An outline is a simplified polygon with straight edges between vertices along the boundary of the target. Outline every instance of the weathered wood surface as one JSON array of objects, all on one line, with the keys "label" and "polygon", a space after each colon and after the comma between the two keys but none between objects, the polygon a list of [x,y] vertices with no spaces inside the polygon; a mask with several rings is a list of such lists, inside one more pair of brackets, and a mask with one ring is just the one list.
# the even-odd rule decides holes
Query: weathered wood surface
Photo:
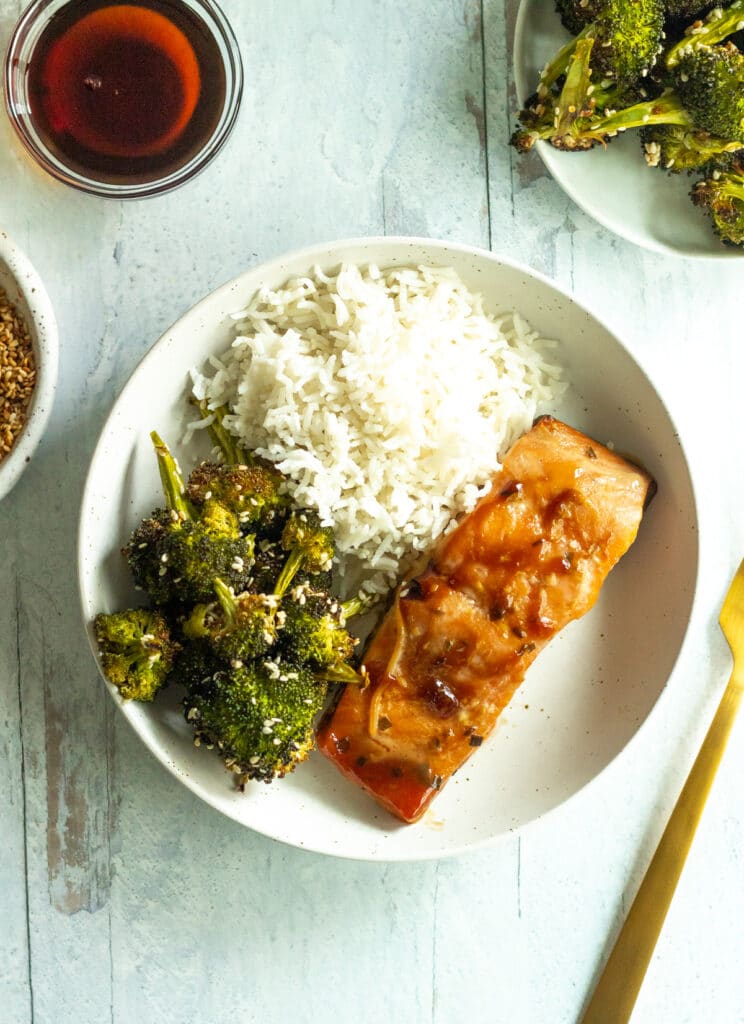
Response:
[{"label": "weathered wood surface", "polygon": [[[62,349],[60,387],[48,435],[22,481],[0,509],[0,1020],[15,1024],[98,1024],[105,1021],[310,1023],[322,1018],[448,1023],[465,1019],[543,1024],[574,1021],[654,847],[729,669],[715,610],[744,548],[744,491],[739,424],[744,266],[673,260],[642,252],[610,235],[583,215],[545,174],[537,158],[517,163],[507,145],[513,102],[509,51],[517,0],[264,0],[263,4],[224,0],[243,49],[248,85],[236,133],[219,159],[191,185],[158,200],[120,205],[79,195],[47,179],[23,156],[6,119],[0,117],[0,224],[25,247],[46,281],[59,317]],[[125,725],[99,683],[81,630],[75,576],[75,530],[82,485],[94,441],[114,397],[147,347],[194,300],[249,265],[293,247],[333,237],[382,232],[445,237],[494,248],[546,272],[600,312],[656,374],[687,445],[702,500],[702,598],[671,688],[632,746],[588,791],[532,828],[487,851],[438,863],[395,865],[343,862],[283,847],[221,818],[164,772]],[[744,728],[736,730],[634,1017],[638,1024],[744,1022],[744,802]],[[0,0],[0,43],[4,44],[22,3]]]}]

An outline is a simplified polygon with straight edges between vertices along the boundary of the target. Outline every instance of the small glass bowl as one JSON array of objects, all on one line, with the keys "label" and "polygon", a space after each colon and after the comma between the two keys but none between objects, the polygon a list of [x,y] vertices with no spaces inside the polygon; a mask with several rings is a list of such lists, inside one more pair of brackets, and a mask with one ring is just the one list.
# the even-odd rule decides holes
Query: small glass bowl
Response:
[{"label": "small glass bowl", "polygon": [[243,84],[243,68],[238,44],[227,18],[213,0],[170,0],[174,4],[200,20],[217,48],[225,80],[224,102],[211,134],[195,152],[190,153],[185,161],[164,171],[155,171],[151,177],[145,173],[97,175],[66,162],[65,155],[48,145],[34,120],[28,85],[28,70],[38,43],[49,23],[67,5],[79,0],[33,0],[16,25],[8,45],[4,68],[4,88],[6,108],[12,123],[25,148],[40,166],[57,179],[81,191],[100,196],[118,199],[142,198],[163,194],[190,180],[211,161],[224,144],[234,125],[241,101]]}]

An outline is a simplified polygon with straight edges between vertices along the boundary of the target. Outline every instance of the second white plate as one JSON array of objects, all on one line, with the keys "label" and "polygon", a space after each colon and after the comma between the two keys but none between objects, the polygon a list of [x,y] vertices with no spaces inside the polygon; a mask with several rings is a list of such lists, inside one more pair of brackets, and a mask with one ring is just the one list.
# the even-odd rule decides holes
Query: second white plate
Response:
[{"label": "second white plate", "polygon": [[[672,175],[647,167],[642,154],[638,132],[631,131],[613,140],[606,150],[598,147],[588,152],[568,153],[554,149],[547,142],[537,142],[536,149],[553,178],[577,205],[602,225],[619,236],[652,251],[686,257],[716,259],[742,259],[744,250],[723,245],[714,233],[709,219],[704,211],[695,208],[688,195],[696,178],[686,174]],[[516,23],[514,47],[514,74],[519,104],[535,91],[541,69],[569,38],[552,4],[541,0],[522,0]]]}]

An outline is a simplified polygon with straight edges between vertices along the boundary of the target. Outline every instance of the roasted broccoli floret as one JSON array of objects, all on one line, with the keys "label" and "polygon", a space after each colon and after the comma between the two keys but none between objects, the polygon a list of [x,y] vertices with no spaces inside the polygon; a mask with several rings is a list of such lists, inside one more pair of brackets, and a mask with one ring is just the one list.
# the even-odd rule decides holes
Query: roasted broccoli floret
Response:
[{"label": "roasted broccoli floret", "polygon": [[705,3],[700,0],[666,0],[665,5],[667,16],[671,19],[688,23],[694,19],[700,17],[715,5],[711,0],[705,0]]},{"label": "roasted broccoli floret", "polygon": [[[645,105],[653,123],[685,124],[706,132],[715,137],[744,145],[744,57],[733,47],[704,47],[700,46],[684,56],[675,67],[673,74],[674,89],[658,99]],[[619,112],[616,118],[633,120],[643,116],[642,105],[638,105],[631,111]]]},{"label": "roasted broccoli floret", "polygon": [[260,464],[239,464],[233,465],[202,462],[190,474],[186,491],[188,499],[199,509],[215,500],[236,515],[242,529],[260,535],[271,533],[275,518],[287,507],[287,500],[280,490],[282,476],[274,470]]},{"label": "roasted broccoli floret", "polygon": [[[522,152],[529,150],[538,138],[548,138],[562,132],[564,120],[573,121],[580,112],[591,113],[595,108],[601,111],[629,105],[647,96],[648,75],[654,66],[660,51],[665,11],[661,0],[643,0],[635,5],[619,0],[559,0],[557,6],[565,25],[575,35],[543,69],[536,93],[527,100],[519,115],[522,126],[512,136],[512,144]],[[588,57],[578,82],[566,80],[577,76],[576,54]]]},{"label": "roasted broccoli floret", "polygon": [[[703,21],[698,19],[688,26],[682,38],[668,48],[665,59],[667,67],[672,68],[691,50],[699,46],[711,46],[721,43],[740,30],[744,21],[744,0],[736,0],[727,6],[715,6]],[[677,4],[671,6],[693,8],[701,6],[703,10],[710,8],[711,4]],[[686,15],[693,18],[701,12],[699,10]]]},{"label": "roasted broccoli floret", "polygon": [[217,655],[208,638],[193,638],[184,636],[183,641],[177,654],[169,678],[169,682],[183,686],[189,695],[212,692],[214,675],[225,668],[224,662]]},{"label": "roasted broccoli floret", "polygon": [[168,508],[156,511],[135,530],[125,551],[136,584],[147,592],[153,602],[160,605],[173,602],[188,604],[209,600],[213,595],[214,578],[220,577],[239,592],[249,584],[254,551],[254,537],[241,535],[238,517],[217,500],[208,500],[199,510],[185,497],[183,482],[178,468],[166,445],[153,433],[153,440]]},{"label": "roasted broccoli floret", "polygon": [[166,504],[138,526],[125,550],[137,587],[144,588],[158,608],[98,617],[94,623],[105,673],[124,696],[150,701],[166,680],[185,688],[184,708],[196,734],[195,742],[218,748],[227,767],[243,782],[251,778],[268,782],[291,771],[307,755],[314,742],[314,726],[334,682],[364,682],[349,663],[355,644],[345,627],[345,617],[360,609],[360,601],[339,605],[329,596],[335,547],[332,530],[322,524],[316,511],[297,509],[290,516],[291,500],[283,495],[282,475],[249,456],[226,434],[220,410],[208,426],[226,461],[198,465],[185,486],[178,464],[157,434],[152,434]]},{"label": "roasted broccoli floret", "polygon": [[[363,678],[347,663],[355,645],[345,628],[345,615],[357,610],[358,601],[341,606],[328,596],[335,550],[332,529],[323,526],[317,513],[299,509],[289,516],[290,500],[284,497],[281,474],[246,455],[225,433],[221,414],[208,427],[223,452],[225,463],[201,463],[185,486],[178,464],[157,434],[152,433],[166,505],[140,524],[125,551],[137,585],[146,590],[158,609],[97,617],[95,626],[105,672],[126,697],[150,700],[166,679],[184,686],[186,716],[196,731],[196,742],[218,747],[227,766],[241,778],[269,781],[292,770],[313,746],[315,720],[325,704],[331,684],[337,681],[361,683]],[[306,602],[310,587],[317,602],[302,612],[293,608]],[[293,596],[285,597],[292,614],[279,607],[290,584]],[[286,639],[279,645],[278,632],[286,626]],[[248,520],[253,528],[250,536],[243,533]]]},{"label": "roasted broccoli floret", "polygon": [[271,542],[264,540],[256,545],[254,564],[252,568],[252,582],[249,589],[254,593],[268,594],[273,593],[278,578],[284,566],[286,559],[286,555],[279,539]]},{"label": "roasted broccoli floret", "polygon": [[170,673],[179,647],[172,639],[168,624],[163,615],[156,611],[145,609],[135,609],[109,614],[98,614],[94,621],[94,631],[100,654],[102,667],[106,678],[117,687],[123,698],[141,701],[152,701]]},{"label": "roasted broccoli floret", "polygon": [[[287,555],[280,538],[274,541],[263,539],[257,543],[250,579],[244,590],[256,594],[265,594],[280,593],[276,589],[279,578],[286,565]],[[292,577],[288,585],[293,587],[307,583],[317,590],[330,590],[332,585],[332,572],[330,567],[322,572],[307,572],[301,566]]]},{"label": "roasted broccoli floret", "polygon": [[292,513],[285,526],[281,538],[281,544],[288,556],[275,584],[274,593],[280,596],[284,594],[299,571],[313,575],[329,572],[335,555],[335,545],[332,528],[323,526],[317,513],[309,510]]},{"label": "roasted broccoli floret", "polygon": [[213,586],[218,601],[206,604],[198,604],[185,621],[183,627],[184,636],[191,640],[207,639],[218,656],[231,663],[250,661],[267,653],[276,638],[276,611],[278,599],[270,595],[247,593],[236,595],[221,579],[216,579]]},{"label": "roasted broccoli floret", "polygon": [[652,167],[659,167],[674,173],[705,172],[719,164],[723,155],[735,152],[742,148],[740,143],[717,138],[704,131],[679,125],[654,125],[641,129],[641,143],[646,163]]},{"label": "roasted broccoli floret", "polygon": [[243,530],[250,528],[252,532],[261,536],[271,534],[275,521],[288,506],[288,498],[282,493],[283,475],[272,466],[248,455],[224,426],[226,405],[210,411],[205,401],[198,404],[202,417],[211,419],[209,431],[222,456],[223,462],[203,461],[191,472],[186,489],[187,498],[194,506],[201,507],[210,502],[215,501],[226,507],[237,516]]},{"label": "roasted broccoli floret", "polygon": [[601,13],[605,0],[556,0],[556,9],[564,26],[572,35],[576,36]]},{"label": "roasted broccoli floret", "polygon": [[356,599],[341,604],[325,592],[315,592],[308,587],[297,587],[282,602],[277,618],[281,627],[278,634],[278,646],[284,660],[292,664],[305,664],[320,673],[323,678],[341,682],[360,683],[361,677],[347,662],[352,658],[358,641],[345,628],[346,620],[362,609],[362,602]]},{"label": "roasted broccoli floret", "polygon": [[725,243],[734,246],[744,246],[744,167],[739,171],[733,170],[716,172],[705,180],[698,182],[691,192],[691,196],[695,204],[707,210],[711,217],[716,232]]},{"label": "roasted broccoli floret", "polygon": [[697,47],[682,58],[672,71],[673,86],[660,97],[600,116],[585,105],[587,76],[590,41],[585,39],[576,53],[573,66],[569,70],[562,96],[569,87],[575,91],[576,101],[563,108],[565,114],[572,105],[575,113],[566,113],[551,135],[550,142],[558,148],[573,150],[590,148],[629,128],[659,125],[674,125],[702,132],[744,147],[744,57],[734,47]]},{"label": "roasted broccoli floret", "polygon": [[[637,0],[633,3],[623,0],[604,0],[596,5],[595,18],[583,27],[576,37],[566,44],[544,69],[541,76],[541,89],[546,90],[565,74],[577,43],[580,39],[591,38],[595,41],[593,56],[593,69],[595,80],[611,80],[621,87],[633,86],[653,68],[660,51],[665,12],[663,0]],[[566,5],[566,11],[572,6],[575,15],[577,5]]]},{"label": "roasted broccoli floret", "polygon": [[253,537],[215,537],[203,522],[174,519],[167,513],[157,512],[135,530],[125,551],[136,585],[145,590],[155,605],[188,604],[208,600],[213,591],[213,580],[219,575],[228,580],[231,586],[242,589],[249,584],[253,552]]},{"label": "roasted broccoli floret", "polygon": [[328,687],[305,668],[284,666],[280,661],[253,661],[239,668],[217,673],[209,686],[192,695],[185,701],[185,716],[195,729],[197,742],[216,747],[228,768],[240,777],[240,781],[255,780],[268,782],[285,775],[306,758],[314,743],[314,723],[326,700]]}]

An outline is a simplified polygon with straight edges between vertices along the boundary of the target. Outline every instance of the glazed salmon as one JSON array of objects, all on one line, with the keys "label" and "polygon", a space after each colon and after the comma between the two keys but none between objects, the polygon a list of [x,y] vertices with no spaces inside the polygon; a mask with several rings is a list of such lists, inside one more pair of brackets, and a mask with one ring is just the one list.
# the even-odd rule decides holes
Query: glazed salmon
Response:
[{"label": "glazed salmon", "polygon": [[332,716],[320,727],[318,747],[340,770],[404,822],[416,822],[448,779],[486,739],[536,656],[559,630],[591,609],[609,572],[633,543],[654,484],[649,474],[564,423],[545,416],[508,451],[488,493],[453,531],[437,544],[426,572],[403,585],[369,645],[363,663],[370,682],[364,688],[347,687]]}]

